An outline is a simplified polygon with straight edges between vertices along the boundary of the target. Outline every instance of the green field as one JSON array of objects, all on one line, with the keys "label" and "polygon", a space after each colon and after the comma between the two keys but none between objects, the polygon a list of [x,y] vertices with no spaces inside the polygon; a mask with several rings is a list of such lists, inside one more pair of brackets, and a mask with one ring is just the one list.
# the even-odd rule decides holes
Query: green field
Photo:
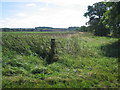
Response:
[{"label": "green field", "polygon": [[[118,54],[120,51],[120,41],[118,38],[102,37],[93,36],[91,33],[73,34],[65,33],[67,34],[61,33],[62,34],[55,33],[51,35],[47,34],[30,33],[21,33],[15,32],[13,33],[7,32],[2,33],[2,76],[3,74],[2,81],[2,87],[5,88],[118,88],[118,63],[119,63],[118,59],[119,55]],[[53,61],[54,62],[50,62],[50,58],[49,57],[51,48],[50,47],[50,40],[54,38],[56,42],[55,53],[55,55]]]}]

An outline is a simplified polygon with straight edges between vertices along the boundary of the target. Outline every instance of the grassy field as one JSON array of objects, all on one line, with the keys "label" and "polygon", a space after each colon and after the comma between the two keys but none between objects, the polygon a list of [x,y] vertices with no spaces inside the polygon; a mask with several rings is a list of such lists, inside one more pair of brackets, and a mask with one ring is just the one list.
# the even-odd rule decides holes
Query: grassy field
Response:
[{"label": "grassy field", "polygon": [[[20,33],[22,34],[16,33],[7,33],[7,32],[2,34],[2,69],[2,75],[3,73],[2,82],[2,87],[5,88],[118,88],[118,76],[119,78],[118,71],[118,63],[119,63],[118,59],[119,55],[118,54],[120,51],[120,41],[118,38],[102,37],[93,36],[93,35],[89,33],[75,34],[63,34],[51,35],[45,34],[47,35],[41,34],[32,34]],[[50,47],[50,40],[55,37],[56,43],[56,47],[55,51],[54,62],[48,62],[50,61],[49,57],[51,48]]]}]

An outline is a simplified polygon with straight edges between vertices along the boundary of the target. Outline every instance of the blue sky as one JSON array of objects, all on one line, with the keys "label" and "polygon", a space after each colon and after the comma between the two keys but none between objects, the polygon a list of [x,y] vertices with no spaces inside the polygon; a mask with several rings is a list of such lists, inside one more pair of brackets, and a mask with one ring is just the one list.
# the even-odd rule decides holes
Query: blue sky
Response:
[{"label": "blue sky", "polygon": [[2,7],[2,19],[0,21],[0,27],[18,28],[32,28],[40,26],[44,26],[57,27],[66,28],[72,26],[81,26],[86,24],[84,23],[88,21],[88,18],[86,18],[82,15],[87,11],[87,6],[92,4],[98,1],[103,1],[101,0],[66,0],[23,0],[2,0],[0,7]]}]

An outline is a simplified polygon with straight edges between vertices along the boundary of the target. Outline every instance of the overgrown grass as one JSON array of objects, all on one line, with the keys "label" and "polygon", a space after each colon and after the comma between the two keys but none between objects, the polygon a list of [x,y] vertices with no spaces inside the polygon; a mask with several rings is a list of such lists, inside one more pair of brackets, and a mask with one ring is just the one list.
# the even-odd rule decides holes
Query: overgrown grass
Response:
[{"label": "overgrown grass", "polygon": [[[3,50],[2,48],[3,57],[2,61],[3,63],[3,72],[2,70],[3,76],[3,88],[95,88],[93,87],[102,88],[109,88],[107,87],[117,88],[118,86],[118,54],[116,54],[120,49],[118,46],[119,42],[117,38],[101,37],[97,37],[87,33],[69,37],[57,37],[38,35],[31,35],[4,33],[3,32],[2,41]],[[50,42],[51,38],[55,38],[56,40],[56,56],[55,54],[56,61],[49,64],[48,62],[49,58],[50,50]],[[110,54],[111,56],[108,55],[108,47],[110,51],[111,50]],[[117,45],[112,44],[117,43]],[[112,45],[111,47],[109,46]]]}]

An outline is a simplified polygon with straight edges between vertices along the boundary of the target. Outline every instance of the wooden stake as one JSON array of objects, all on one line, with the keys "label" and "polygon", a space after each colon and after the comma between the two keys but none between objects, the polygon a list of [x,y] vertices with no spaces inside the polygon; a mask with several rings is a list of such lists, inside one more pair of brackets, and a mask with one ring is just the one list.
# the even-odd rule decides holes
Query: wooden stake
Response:
[{"label": "wooden stake", "polygon": [[54,61],[55,49],[55,39],[51,39],[51,45],[50,58],[50,63]]}]

